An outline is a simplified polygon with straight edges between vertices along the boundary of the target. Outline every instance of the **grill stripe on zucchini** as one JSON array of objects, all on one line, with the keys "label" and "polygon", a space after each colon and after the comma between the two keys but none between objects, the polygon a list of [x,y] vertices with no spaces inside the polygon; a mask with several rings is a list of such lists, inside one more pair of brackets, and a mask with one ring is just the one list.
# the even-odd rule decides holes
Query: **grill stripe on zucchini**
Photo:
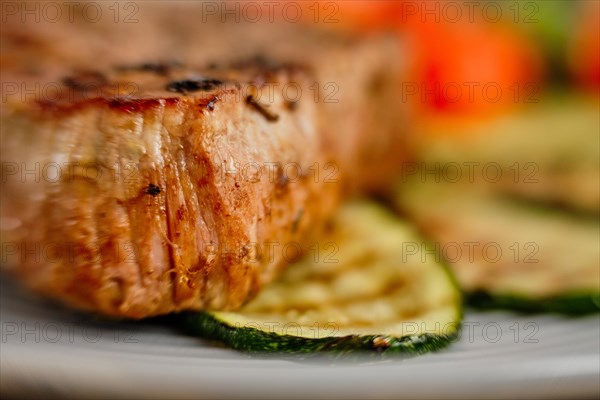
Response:
[{"label": "grill stripe on zucchini", "polygon": [[187,329],[197,335],[223,342],[236,349],[248,352],[270,352],[298,354],[316,352],[329,352],[342,353],[368,351],[387,354],[418,354],[439,349],[449,344],[458,333],[461,317],[461,295],[448,270],[433,257],[423,258],[421,252],[405,252],[406,243],[423,243],[414,228],[374,203],[358,202],[345,205],[335,217],[329,230],[318,244],[321,249],[335,249],[326,256],[322,253],[317,257],[313,251],[301,261],[290,266],[277,281],[266,287],[257,297],[238,312],[215,312],[191,313],[183,315]]}]

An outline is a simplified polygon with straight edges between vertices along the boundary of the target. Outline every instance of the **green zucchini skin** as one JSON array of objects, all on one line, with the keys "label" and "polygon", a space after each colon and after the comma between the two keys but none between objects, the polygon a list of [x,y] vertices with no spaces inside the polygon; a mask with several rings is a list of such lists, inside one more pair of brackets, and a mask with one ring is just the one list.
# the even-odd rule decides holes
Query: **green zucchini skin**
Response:
[{"label": "green zucchini skin", "polygon": [[545,313],[552,313],[570,316],[578,316],[596,313],[600,312],[600,293],[577,293],[565,294],[541,299],[535,298],[529,298],[524,295],[514,294],[491,294],[484,291],[478,291],[470,293],[466,293],[464,297],[467,306],[481,310],[507,310],[514,311],[526,314]]},{"label": "green zucchini skin", "polygon": [[208,312],[178,314],[179,325],[189,334],[211,340],[219,341],[236,350],[255,355],[317,356],[322,355],[340,358],[353,355],[366,355],[378,357],[392,356],[398,358],[414,356],[443,349],[458,338],[460,330],[459,323],[451,327],[446,334],[432,334],[426,333],[398,338],[389,336],[366,335],[362,336],[354,335],[348,336],[316,338],[309,338],[290,335],[282,335],[248,327],[233,327],[215,318]]}]

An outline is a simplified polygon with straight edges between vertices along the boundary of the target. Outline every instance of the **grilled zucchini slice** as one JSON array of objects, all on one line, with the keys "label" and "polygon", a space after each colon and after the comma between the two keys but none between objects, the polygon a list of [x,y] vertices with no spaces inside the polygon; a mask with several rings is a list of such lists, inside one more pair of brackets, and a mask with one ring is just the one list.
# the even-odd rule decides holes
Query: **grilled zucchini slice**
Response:
[{"label": "grilled zucchini slice", "polygon": [[415,355],[444,348],[457,336],[462,315],[460,290],[447,269],[434,256],[424,257],[425,248],[415,252],[415,245],[424,243],[415,228],[375,203],[363,201],[345,205],[334,218],[325,235],[312,248],[319,246],[320,252],[312,251],[299,262],[291,265],[278,280],[265,288],[257,297],[238,312],[205,312],[184,314],[183,319],[187,330],[202,337],[220,341],[237,350],[254,353],[286,353],[291,354],[324,353],[340,355],[351,353]]},{"label": "grilled zucchini slice", "polygon": [[451,266],[461,287],[465,290],[469,304],[479,308],[501,308],[527,312],[554,312],[568,314],[582,314],[600,311],[600,225],[597,218],[587,219],[557,210],[553,211],[544,205],[537,208],[530,202],[526,203],[472,186],[457,184],[426,182],[413,182],[407,185],[400,185],[397,200],[400,208],[435,241],[438,249]]},{"label": "grilled zucchini slice", "polygon": [[[485,186],[494,192],[508,194],[542,204],[558,206],[597,218],[600,214],[600,148],[598,100],[570,95],[557,95],[518,113],[513,113],[491,120],[471,124],[435,126],[431,128],[432,134],[415,136],[411,143],[415,156],[421,163],[405,164],[405,177],[423,177],[427,180],[434,179],[432,172],[439,171],[438,181],[466,182],[478,186]],[[426,165],[419,173],[415,173],[415,166]]]}]

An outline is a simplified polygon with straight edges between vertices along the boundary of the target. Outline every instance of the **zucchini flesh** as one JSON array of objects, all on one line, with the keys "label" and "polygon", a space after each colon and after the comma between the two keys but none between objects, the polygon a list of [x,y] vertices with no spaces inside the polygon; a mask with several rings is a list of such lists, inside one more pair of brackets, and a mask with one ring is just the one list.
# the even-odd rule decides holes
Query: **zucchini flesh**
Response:
[{"label": "zucchini flesh", "polygon": [[479,188],[458,184],[413,182],[407,185],[401,185],[397,199],[399,207],[414,220],[434,240],[452,268],[469,304],[477,308],[502,308],[525,312],[553,312],[576,315],[600,311],[600,225],[597,219],[584,219],[560,212],[550,212],[547,207],[534,208],[530,202],[526,207],[520,203]]},{"label": "zucchini flesh", "polygon": [[327,254],[310,253],[299,262],[291,265],[277,281],[268,286],[252,301],[236,312],[205,312],[183,314],[184,324],[187,330],[196,335],[223,342],[231,347],[245,352],[301,354],[319,352],[338,353],[371,352],[375,354],[419,354],[444,348],[457,336],[462,315],[460,290],[447,269],[433,258],[424,261],[419,253],[404,254],[405,244],[422,241],[415,229],[378,205],[364,201],[347,204],[336,214],[329,228],[318,244],[321,249],[330,249]]}]

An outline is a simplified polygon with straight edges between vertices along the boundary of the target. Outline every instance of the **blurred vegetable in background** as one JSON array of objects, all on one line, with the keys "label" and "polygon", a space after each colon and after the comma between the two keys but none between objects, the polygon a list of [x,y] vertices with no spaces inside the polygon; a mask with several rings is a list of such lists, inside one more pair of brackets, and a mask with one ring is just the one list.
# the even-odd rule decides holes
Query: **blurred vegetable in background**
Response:
[{"label": "blurred vegetable in background", "polygon": [[326,27],[360,32],[387,31],[397,32],[410,57],[411,73],[399,90],[399,95],[414,103],[415,107],[429,122],[459,124],[505,114],[520,107],[539,102],[545,88],[578,88],[596,94],[600,87],[600,1],[572,1],[564,0],[461,2],[427,1],[342,1],[335,2],[337,23]]},{"label": "blurred vegetable in background", "polygon": [[421,83],[420,99],[427,111],[456,113],[464,116],[476,114],[481,115],[495,114],[512,108],[522,102],[532,101],[539,90],[542,76],[542,58],[540,52],[528,37],[508,24],[493,24],[478,20],[472,23],[468,22],[451,23],[443,20],[438,23],[423,23],[419,21],[409,21],[408,25],[401,27],[402,32],[406,34],[411,45],[410,52],[416,56],[413,75],[416,82]]},{"label": "blurred vegetable in background", "polygon": [[568,58],[569,68],[574,78],[581,87],[594,93],[597,95],[600,90],[600,1],[583,1],[578,10],[576,23],[574,24],[568,47]]}]

